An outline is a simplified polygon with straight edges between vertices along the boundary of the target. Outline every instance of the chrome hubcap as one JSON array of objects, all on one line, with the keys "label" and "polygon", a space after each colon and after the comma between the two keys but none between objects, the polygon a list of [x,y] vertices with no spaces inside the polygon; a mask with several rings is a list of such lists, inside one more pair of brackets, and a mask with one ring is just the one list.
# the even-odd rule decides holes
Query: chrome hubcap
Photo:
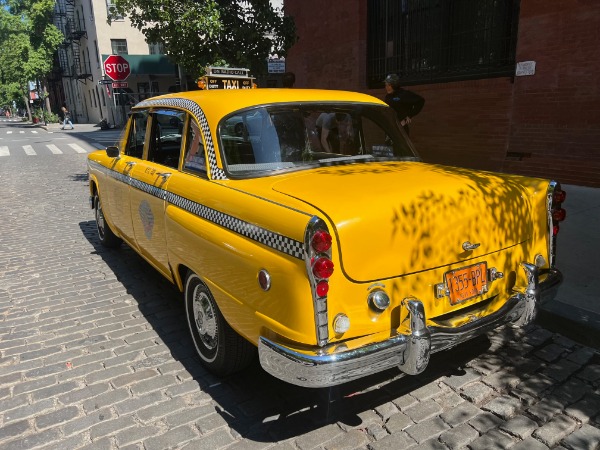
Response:
[{"label": "chrome hubcap", "polygon": [[212,350],[216,348],[217,344],[217,325],[215,312],[211,302],[206,293],[196,288],[194,293],[193,308],[194,321],[201,340],[203,344],[207,349]]}]

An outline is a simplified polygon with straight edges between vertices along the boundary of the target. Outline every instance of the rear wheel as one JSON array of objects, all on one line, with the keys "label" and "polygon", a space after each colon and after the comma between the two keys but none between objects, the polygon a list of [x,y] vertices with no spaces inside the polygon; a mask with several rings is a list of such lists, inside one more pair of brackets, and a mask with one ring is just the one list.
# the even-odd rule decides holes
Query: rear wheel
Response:
[{"label": "rear wheel", "polygon": [[94,197],[95,216],[97,228],[99,239],[102,245],[106,247],[113,248],[119,247],[123,241],[115,235],[105,219],[102,208],[102,205],[98,194],[96,193]]},{"label": "rear wheel", "polygon": [[256,348],[234,331],[225,320],[209,290],[195,273],[189,272],[186,278],[185,287],[185,303],[187,319],[190,330],[195,346],[204,366],[213,373],[220,376],[224,376],[238,371],[244,368],[252,361],[256,354]]}]

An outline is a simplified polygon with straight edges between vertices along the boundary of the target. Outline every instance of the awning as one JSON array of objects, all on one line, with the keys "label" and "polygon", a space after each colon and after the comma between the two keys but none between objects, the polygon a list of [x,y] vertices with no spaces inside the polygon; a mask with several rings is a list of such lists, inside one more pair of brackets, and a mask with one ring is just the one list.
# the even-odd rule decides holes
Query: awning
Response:
[{"label": "awning", "polygon": [[[169,75],[176,76],[176,66],[170,61],[166,55],[159,54],[147,55],[141,55],[121,54],[120,56],[126,59],[130,65],[131,75]],[[109,55],[102,54],[102,61],[105,61]]]}]

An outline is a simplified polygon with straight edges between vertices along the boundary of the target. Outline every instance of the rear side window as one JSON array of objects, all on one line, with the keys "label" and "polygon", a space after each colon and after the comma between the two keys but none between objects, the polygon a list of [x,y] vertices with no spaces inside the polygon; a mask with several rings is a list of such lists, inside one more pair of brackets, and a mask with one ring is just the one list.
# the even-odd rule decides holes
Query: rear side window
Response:
[{"label": "rear side window", "polygon": [[181,153],[183,138],[183,130],[186,116],[184,112],[172,110],[159,110],[151,112],[152,120],[152,129],[148,156],[148,160],[166,166],[177,169]]},{"label": "rear side window", "polygon": [[194,120],[190,119],[186,139],[186,147],[184,157],[183,169],[198,174],[207,175],[206,160],[203,142],[200,130],[198,125]]},{"label": "rear side window", "polygon": [[136,111],[131,118],[131,124],[127,141],[127,145],[125,150],[125,154],[132,157],[142,158],[144,149],[148,115],[148,111]]}]

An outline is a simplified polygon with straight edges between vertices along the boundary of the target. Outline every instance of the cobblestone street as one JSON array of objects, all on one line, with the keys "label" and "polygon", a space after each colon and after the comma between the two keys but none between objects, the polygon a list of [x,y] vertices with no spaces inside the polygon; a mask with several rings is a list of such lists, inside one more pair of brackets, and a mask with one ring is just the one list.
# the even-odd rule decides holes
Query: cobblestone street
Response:
[{"label": "cobblestone street", "polygon": [[288,385],[266,374],[257,362],[244,372],[222,380],[209,375],[200,365],[186,326],[182,294],[128,247],[110,251],[100,246],[90,206],[85,154],[74,153],[58,157],[8,158],[0,163],[0,434],[2,450],[39,448],[56,449],[258,449],[304,450],[401,449],[600,449],[600,352],[538,326],[516,331],[510,328],[434,356],[427,371],[419,377],[402,377],[396,369],[332,389],[311,390]]}]

